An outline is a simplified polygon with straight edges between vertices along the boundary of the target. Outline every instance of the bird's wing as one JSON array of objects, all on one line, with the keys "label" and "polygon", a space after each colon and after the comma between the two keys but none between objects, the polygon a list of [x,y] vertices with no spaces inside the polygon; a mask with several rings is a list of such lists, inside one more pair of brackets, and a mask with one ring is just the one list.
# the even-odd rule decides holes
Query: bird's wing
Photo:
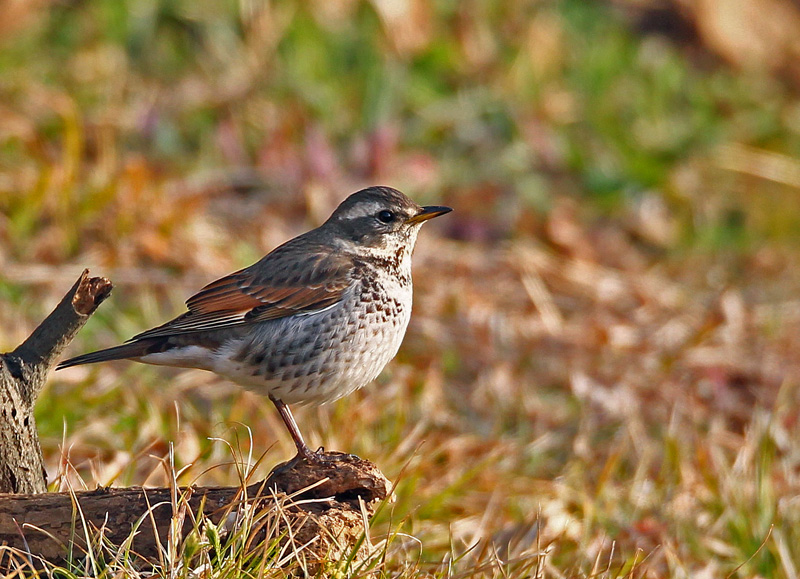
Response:
[{"label": "bird's wing", "polygon": [[353,262],[349,257],[339,254],[321,251],[287,251],[283,245],[252,266],[231,274],[211,283],[187,300],[188,312],[162,325],[134,336],[130,341],[155,337],[213,330],[322,310],[340,301],[345,291],[352,283]]}]

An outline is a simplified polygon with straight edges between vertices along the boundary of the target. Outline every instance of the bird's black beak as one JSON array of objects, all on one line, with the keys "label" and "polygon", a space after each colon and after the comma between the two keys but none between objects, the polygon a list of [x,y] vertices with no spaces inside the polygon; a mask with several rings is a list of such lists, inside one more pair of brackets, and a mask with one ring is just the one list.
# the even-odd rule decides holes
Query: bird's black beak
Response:
[{"label": "bird's black beak", "polygon": [[445,206],[424,206],[419,213],[406,220],[406,224],[415,224],[443,215],[452,211],[452,208]]}]

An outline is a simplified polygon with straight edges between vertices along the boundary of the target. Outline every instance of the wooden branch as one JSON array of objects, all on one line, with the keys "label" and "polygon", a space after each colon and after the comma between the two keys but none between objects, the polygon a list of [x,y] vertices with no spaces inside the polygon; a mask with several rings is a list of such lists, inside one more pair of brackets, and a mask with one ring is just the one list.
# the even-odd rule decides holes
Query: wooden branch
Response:
[{"label": "wooden branch", "polygon": [[[51,493],[32,495],[0,495],[0,542],[32,556],[33,561],[40,558],[55,564],[63,563],[72,551],[74,560],[81,558],[86,548],[86,535],[97,536],[100,528],[105,539],[117,547],[130,538],[134,527],[140,524],[131,548],[141,560],[159,563],[171,535],[170,525],[173,520],[179,520],[177,542],[183,541],[202,514],[218,525],[230,527],[246,513],[273,511],[272,524],[261,521],[251,542],[254,550],[264,538],[290,537],[296,549],[311,543],[302,550],[310,566],[345,555],[356,545],[364,530],[360,498],[370,515],[378,502],[390,496],[392,486],[373,463],[347,455],[338,455],[339,461],[313,465],[302,459],[294,465],[285,464],[276,468],[267,480],[246,487],[164,488],[145,489],[138,487],[117,489],[105,488],[74,493]],[[0,572],[9,573],[16,569],[8,557],[0,557]],[[115,547],[106,547],[103,556],[107,562],[119,552]],[[26,561],[26,556],[18,556],[17,561]]]},{"label": "wooden branch", "polygon": [[34,404],[44,384],[48,372],[57,358],[96,309],[111,293],[112,283],[104,278],[88,278],[89,270],[84,270],[79,279],[53,311],[20,346],[10,353],[0,355],[0,492],[13,493],[42,493],[46,491],[46,474],[33,413]]}]

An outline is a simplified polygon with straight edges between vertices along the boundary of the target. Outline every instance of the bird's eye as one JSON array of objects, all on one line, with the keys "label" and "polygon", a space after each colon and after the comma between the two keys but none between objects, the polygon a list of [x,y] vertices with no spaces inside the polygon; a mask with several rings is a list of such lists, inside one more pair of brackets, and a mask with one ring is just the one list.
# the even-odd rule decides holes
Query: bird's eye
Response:
[{"label": "bird's eye", "polygon": [[380,222],[389,224],[388,223],[392,222],[395,218],[395,214],[392,212],[387,210],[383,210],[378,213],[377,217]]}]

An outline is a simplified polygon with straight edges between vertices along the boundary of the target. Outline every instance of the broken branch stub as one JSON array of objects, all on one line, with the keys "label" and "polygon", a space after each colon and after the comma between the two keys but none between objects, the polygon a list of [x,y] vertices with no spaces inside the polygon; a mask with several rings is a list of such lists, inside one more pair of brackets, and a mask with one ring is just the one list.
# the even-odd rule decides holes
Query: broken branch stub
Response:
[{"label": "broken branch stub", "polygon": [[35,403],[44,385],[47,374],[58,357],[95,310],[109,295],[113,287],[110,281],[104,278],[89,278],[89,270],[84,270],[80,277],[56,307],[22,344],[12,352],[0,355],[0,492],[13,493],[42,493],[46,491],[46,474],[33,412]]}]

